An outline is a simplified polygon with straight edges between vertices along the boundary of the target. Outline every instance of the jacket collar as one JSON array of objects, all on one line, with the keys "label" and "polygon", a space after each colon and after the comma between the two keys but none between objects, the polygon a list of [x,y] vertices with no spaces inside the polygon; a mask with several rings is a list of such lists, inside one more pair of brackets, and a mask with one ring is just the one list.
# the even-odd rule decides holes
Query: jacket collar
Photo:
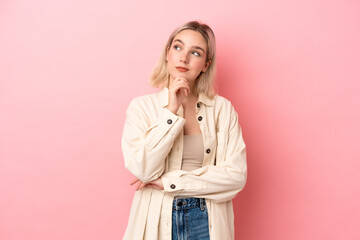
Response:
[{"label": "jacket collar", "polygon": [[[169,89],[166,87],[164,87],[160,90],[159,95],[160,93],[160,98],[161,106],[164,107],[168,106],[168,99]],[[202,93],[200,93],[198,97],[198,102],[202,103],[208,106],[212,106],[214,101],[215,100],[210,99],[209,97]]]}]

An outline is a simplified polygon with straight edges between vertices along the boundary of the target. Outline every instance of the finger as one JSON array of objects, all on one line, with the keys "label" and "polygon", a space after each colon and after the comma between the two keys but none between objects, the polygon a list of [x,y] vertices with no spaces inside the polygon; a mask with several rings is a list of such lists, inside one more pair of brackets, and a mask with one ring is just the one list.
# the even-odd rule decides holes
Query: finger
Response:
[{"label": "finger", "polygon": [[183,81],[187,83],[188,83],[188,80],[182,77],[178,77],[177,76],[176,81]]},{"label": "finger", "polygon": [[174,87],[175,92],[176,92],[180,89],[185,89],[190,90],[190,88],[188,84],[184,82],[178,82]]},{"label": "finger", "polygon": [[176,77],[173,83],[176,84],[181,82],[184,83],[189,86],[188,84],[189,84],[187,80],[186,79],[181,77],[177,77],[177,79]]},{"label": "finger", "polygon": [[140,181],[140,180],[136,178],[134,179],[130,182],[130,185],[133,185],[139,181]]},{"label": "finger", "polygon": [[183,78],[179,78],[179,79],[178,83],[181,83],[188,87],[189,87],[189,84],[187,80]]},{"label": "finger", "polygon": [[141,190],[148,184],[146,183],[140,182],[142,183],[140,184],[139,184],[136,190]]},{"label": "finger", "polygon": [[138,191],[141,184],[140,181],[136,186],[135,190]]},{"label": "finger", "polygon": [[175,90],[175,91],[180,87],[184,87],[189,88],[189,85],[187,80],[183,78],[176,78],[172,83],[170,87],[169,85],[169,90]]},{"label": "finger", "polygon": [[186,93],[188,90],[185,86],[181,86],[177,88],[174,92],[175,95],[177,96],[182,95],[186,95]]},{"label": "finger", "polygon": [[140,182],[136,185],[136,191],[140,189],[140,186],[144,183]]}]

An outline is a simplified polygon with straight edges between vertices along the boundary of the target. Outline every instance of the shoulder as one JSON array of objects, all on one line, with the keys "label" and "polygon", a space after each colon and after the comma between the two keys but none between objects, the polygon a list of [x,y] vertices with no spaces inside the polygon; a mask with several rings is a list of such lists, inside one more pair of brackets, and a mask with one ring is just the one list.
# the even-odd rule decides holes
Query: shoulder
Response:
[{"label": "shoulder", "polygon": [[225,114],[234,113],[235,111],[234,107],[231,101],[228,99],[222,96],[218,95],[217,94],[214,98],[213,103],[214,101],[214,110],[217,112]]},{"label": "shoulder", "polygon": [[217,130],[220,131],[229,131],[230,128],[235,124],[237,124],[238,120],[238,115],[231,101],[228,99],[222,96],[216,95],[214,99],[214,106],[213,104],[215,119],[216,117]]},{"label": "shoulder", "polygon": [[152,93],[134,97],[130,102],[129,104],[129,108],[136,108],[147,107],[150,105],[160,105],[161,103],[161,99],[162,91],[157,91],[159,92]]},{"label": "shoulder", "polygon": [[168,97],[162,88],[161,90],[154,93],[152,93],[135,97],[131,100],[128,106],[127,111],[127,115],[133,114],[137,114],[143,116],[157,116],[158,114],[161,110],[165,103],[167,103]]},{"label": "shoulder", "polygon": [[214,103],[219,104],[230,104],[231,106],[231,101],[224,97],[220,95],[215,95],[214,98]]}]

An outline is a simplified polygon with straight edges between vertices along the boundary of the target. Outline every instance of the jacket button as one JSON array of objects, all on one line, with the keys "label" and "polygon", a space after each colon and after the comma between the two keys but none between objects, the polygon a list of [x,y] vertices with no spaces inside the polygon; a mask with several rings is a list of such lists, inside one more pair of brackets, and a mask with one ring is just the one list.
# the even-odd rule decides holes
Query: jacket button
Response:
[{"label": "jacket button", "polygon": [[175,189],[176,188],[175,184],[171,184],[170,187],[171,189]]},{"label": "jacket button", "polygon": [[170,119],[168,119],[167,122],[168,124],[172,124],[172,120]]},{"label": "jacket button", "polygon": [[198,119],[200,121],[202,121],[202,116],[199,116]]},{"label": "jacket button", "polygon": [[200,103],[197,103],[197,107],[200,108]]},{"label": "jacket button", "polygon": [[211,151],[210,149],[207,149],[206,152],[207,153],[209,154]]}]

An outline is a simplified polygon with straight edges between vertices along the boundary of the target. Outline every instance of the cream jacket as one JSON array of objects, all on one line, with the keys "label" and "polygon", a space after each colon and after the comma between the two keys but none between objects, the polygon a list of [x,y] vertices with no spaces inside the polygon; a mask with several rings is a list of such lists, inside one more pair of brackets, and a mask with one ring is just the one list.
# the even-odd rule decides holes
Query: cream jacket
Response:
[{"label": "cream jacket", "polygon": [[190,172],[181,171],[183,144],[183,127],[186,121],[183,117],[183,110],[182,105],[176,115],[166,108],[168,104],[168,88],[164,87],[159,92],[135,98],[130,103],[126,113],[126,118],[122,138],[122,149],[126,168],[135,176],[143,182],[147,182],[161,178],[164,185],[164,190],[159,190],[148,188],[135,192],[127,228],[123,240],[171,240],[172,205],[174,196],[183,196],[205,198],[208,209],[210,240],[229,240],[234,239],[234,218],[232,200],[245,186],[247,175],[246,152],[241,129],[238,123],[238,116],[230,101],[220,96],[210,99],[203,94],[199,95],[196,109],[197,117],[203,137],[204,151],[203,167]]}]

